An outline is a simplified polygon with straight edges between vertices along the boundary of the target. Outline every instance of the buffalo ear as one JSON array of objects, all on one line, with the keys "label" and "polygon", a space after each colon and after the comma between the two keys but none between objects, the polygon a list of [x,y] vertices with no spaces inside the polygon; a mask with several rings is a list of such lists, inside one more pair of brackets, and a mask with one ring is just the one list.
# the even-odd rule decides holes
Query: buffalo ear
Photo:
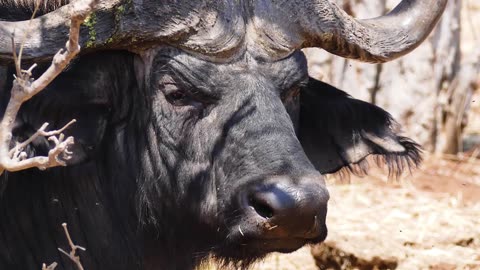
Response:
[{"label": "buffalo ear", "polygon": [[[97,78],[91,74],[98,74],[94,68],[89,66],[85,67],[81,63],[77,63],[65,71],[40,93],[22,105],[16,120],[13,132],[14,139],[11,141],[23,142],[35,133],[45,122],[49,123],[47,131],[60,129],[74,118],[78,121],[64,130],[65,137],[74,136],[74,144],[69,147],[73,154],[71,159],[65,161],[67,165],[73,165],[88,161],[98,152],[103,139],[110,115],[107,98],[101,90],[106,87],[103,80],[96,80],[96,87],[86,87],[84,82],[93,81]],[[41,156],[47,156],[50,149],[54,147],[53,142],[40,135],[24,149],[28,157]],[[0,100],[9,100],[9,93],[0,93]],[[11,89],[11,79],[7,84],[5,89]],[[4,104],[0,104],[0,110],[4,111]],[[58,157],[62,160],[62,154]],[[40,65],[39,69],[44,68]]]},{"label": "buffalo ear", "polygon": [[370,155],[374,155],[378,167],[386,163],[391,174],[398,176],[405,170],[418,166],[421,161],[421,151],[419,145],[410,139],[399,135],[399,124],[392,119],[391,115],[379,107],[369,103],[353,98],[346,93],[328,84],[310,78],[309,83],[302,90],[300,96],[300,116],[299,139],[307,155],[317,169],[324,174],[333,173],[345,169],[355,174],[366,175],[368,164],[365,158]]},{"label": "buffalo ear", "polygon": [[[57,112],[56,116],[52,113],[47,115],[38,112],[34,115],[35,111],[30,111],[27,104],[16,122],[16,126],[13,131],[15,141],[24,141],[34,134],[41,125],[48,120],[50,120],[47,130],[56,130],[61,128],[72,119],[76,119],[76,122],[63,131],[65,137],[74,136],[74,144],[69,147],[69,151],[74,152],[70,159],[64,160],[67,165],[73,165],[88,161],[98,152],[107,126],[108,115],[104,109],[99,106],[91,106],[85,105],[81,108],[74,106],[67,108],[61,108],[61,113],[58,105],[51,111]],[[32,143],[28,145],[25,151],[29,157],[40,156],[47,156],[49,150],[53,148],[55,144],[46,137],[39,136]],[[62,160],[62,154],[58,157]]]}]

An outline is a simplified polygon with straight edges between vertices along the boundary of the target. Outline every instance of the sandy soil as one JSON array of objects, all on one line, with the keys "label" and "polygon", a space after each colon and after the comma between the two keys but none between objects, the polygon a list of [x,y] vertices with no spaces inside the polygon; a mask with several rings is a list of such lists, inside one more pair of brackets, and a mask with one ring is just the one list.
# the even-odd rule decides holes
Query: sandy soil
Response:
[{"label": "sandy soil", "polygon": [[[352,177],[347,183],[334,178],[330,179],[331,199],[328,218],[329,234],[326,243],[314,248],[320,269],[409,269],[480,269],[480,161],[466,157],[462,159],[450,157],[428,157],[422,169],[398,181],[388,181],[380,170],[374,170],[370,176],[362,179]],[[309,247],[290,255],[275,254],[265,261],[252,269],[319,269],[312,258]]]}]

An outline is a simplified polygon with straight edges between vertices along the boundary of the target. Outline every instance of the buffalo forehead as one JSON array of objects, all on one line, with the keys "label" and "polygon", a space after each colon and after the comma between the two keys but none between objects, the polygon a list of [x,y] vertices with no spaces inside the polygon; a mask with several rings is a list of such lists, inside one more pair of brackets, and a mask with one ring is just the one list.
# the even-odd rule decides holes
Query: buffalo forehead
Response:
[{"label": "buffalo forehead", "polygon": [[[198,52],[204,52],[206,57],[216,59],[240,55],[246,51],[257,58],[268,59],[281,59],[291,55],[302,43],[302,32],[298,24],[298,15],[296,9],[285,7],[285,1],[257,0],[253,1],[247,0],[238,0],[236,1],[210,1],[203,5],[199,3],[190,5],[190,10],[175,6],[172,10],[168,10],[170,14],[175,13],[181,14],[186,20],[169,19],[167,23],[170,35],[173,32],[180,33],[189,27],[195,28],[196,33],[192,35],[184,35],[180,43],[182,48]],[[163,5],[161,12],[165,12]]]},{"label": "buffalo forehead", "polygon": [[284,59],[273,61],[258,60],[253,57],[247,52],[241,57],[231,59],[227,62],[219,63],[203,59],[201,55],[193,54],[171,47],[160,47],[155,49],[156,53],[153,61],[151,70],[154,72],[162,71],[167,66],[185,75],[186,79],[197,85],[202,84],[208,88],[213,88],[220,85],[224,85],[228,81],[234,81],[240,75],[248,75],[249,78],[261,78],[267,81],[277,88],[286,89],[291,87],[306,79],[308,75],[306,58],[302,52],[298,51]]}]

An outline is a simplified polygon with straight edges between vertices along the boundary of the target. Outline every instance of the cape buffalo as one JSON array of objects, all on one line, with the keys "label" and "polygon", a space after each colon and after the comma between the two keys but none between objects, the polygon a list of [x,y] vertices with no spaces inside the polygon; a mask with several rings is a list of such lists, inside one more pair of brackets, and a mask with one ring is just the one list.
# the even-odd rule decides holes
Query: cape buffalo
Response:
[{"label": "cape buffalo", "polygon": [[[18,116],[14,134],[18,141],[26,139],[48,120],[57,129],[75,117],[78,122],[64,133],[74,136],[73,157],[65,166],[42,171],[35,169],[3,174],[0,179],[0,269],[39,269],[42,262],[58,261],[61,269],[74,269],[73,265],[56,249],[67,245],[60,223],[68,222],[72,238],[87,250],[80,255],[85,269],[193,269],[206,258],[213,257],[225,265],[243,267],[273,251],[290,252],[307,244],[323,242],[327,234],[325,220],[329,196],[322,175],[345,168],[353,171],[366,169],[365,157],[374,154],[395,173],[420,163],[419,147],[407,138],[398,135],[399,129],[388,113],[376,106],[354,99],[336,88],[308,77],[306,60],[300,48],[319,47],[337,55],[369,62],[389,61],[410,52],[425,39],[442,13],[447,0],[404,0],[388,15],[368,20],[357,20],[349,16],[330,0],[224,0],[212,1],[170,0],[105,0],[87,21],[82,32],[82,54],[44,91],[24,104]],[[40,63],[34,76],[42,73],[51,57],[66,41],[69,1],[48,1],[38,10],[41,16],[29,22],[34,0],[0,0],[0,113],[5,110],[12,84],[12,32],[18,49],[23,32],[32,32],[23,49],[23,59]],[[30,156],[45,154],[51,146],[45,138],[37,138],[27,149]]]}]

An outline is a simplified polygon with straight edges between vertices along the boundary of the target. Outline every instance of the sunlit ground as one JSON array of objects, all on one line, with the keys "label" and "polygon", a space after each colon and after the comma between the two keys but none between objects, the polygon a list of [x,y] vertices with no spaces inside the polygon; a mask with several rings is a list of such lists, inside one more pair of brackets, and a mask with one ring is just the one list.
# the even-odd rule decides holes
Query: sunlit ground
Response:
[{"label": "sunlit ground", "polygon": [[[434,269],[439,270],[462,269],[480,269],[480,160],[472,157],[459,158],[445,157],[428,157],[421,169],[399,180],[388,180],[384,172],[374,169],[369,177],[361,178],[351,177],[348,181],[329,178],[329,187],[331,198],[328,217],[329,235],[325,244],[314,247],[316,258],[312,256],[310,247],[306,247],[292,254],[273,254],[264,261],[251,268],[257,270],[319,269],[316,265],[315,258],[322,269]],[[203,269],[218,269],[212,264]]]}]

